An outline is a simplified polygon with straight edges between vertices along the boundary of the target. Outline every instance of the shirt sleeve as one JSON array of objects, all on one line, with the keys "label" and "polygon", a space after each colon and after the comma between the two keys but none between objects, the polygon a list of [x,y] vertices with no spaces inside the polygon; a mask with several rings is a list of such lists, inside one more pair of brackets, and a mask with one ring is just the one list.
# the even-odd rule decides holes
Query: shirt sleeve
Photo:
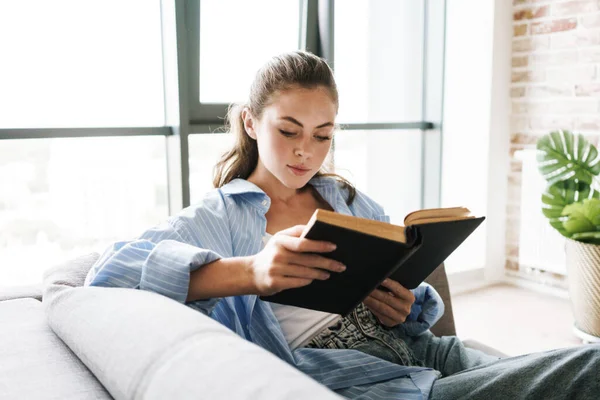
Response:
[{"label": "shirt sleeve", "polygon": [[[118,242],[108,248],[91,269],[86,278],[85,286],[94,286],[132,288],[151,291],[168,297],[185,304],[188,294],[191,273],[204,265],[222,258],[221,254],[229,254],[227,247],[231,245],[224,203],[209,199],[198,206],[184,210],[179,216],[171,218],[163,224],[145,232],[135,240]],[[215,307],[219,299],[208,299],[191,302],[194,307],[207,314]]]},{"label": "shirt sleeve", "polygon": [[402,330],[407,336],[418,336],[429,330],[444,314],[445,308],[443,301],[439,294],[432,286],[424,282],[412,291],[415,296],[415,301],[411,308],[411,312],[404,323],[399,325],[398,329]]},{"label": "shirt sleeve", "polygon": [[390,223],[390,218],[385,212],[384,208],[380,204],[364,193],[356,188],[356,194],[351,207],[354,215],[379,221]]}]

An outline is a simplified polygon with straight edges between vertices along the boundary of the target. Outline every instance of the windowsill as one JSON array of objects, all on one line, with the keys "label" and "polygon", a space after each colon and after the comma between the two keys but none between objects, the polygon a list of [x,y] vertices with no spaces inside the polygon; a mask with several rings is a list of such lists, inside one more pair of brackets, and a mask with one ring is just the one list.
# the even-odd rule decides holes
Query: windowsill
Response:
[{"label": "windowsill", "polygon": [[454,316],[458,336],[462,339],[473,339],[492,347],[508,355],[512,356],[579,345],[583,342],[573,334],[573,318],[568,300],[559,296],[505,283],[502,283],[480,289],[452,296]]},{"label": "windowsill", "polygon": [[493,284],[493,283],[485,281],[484,268],[476,268],[478,269],[463,270],[454,272],[450,271],[447,272],[449,286],[451,295],[453,296],[480,289],[487,287]]}]

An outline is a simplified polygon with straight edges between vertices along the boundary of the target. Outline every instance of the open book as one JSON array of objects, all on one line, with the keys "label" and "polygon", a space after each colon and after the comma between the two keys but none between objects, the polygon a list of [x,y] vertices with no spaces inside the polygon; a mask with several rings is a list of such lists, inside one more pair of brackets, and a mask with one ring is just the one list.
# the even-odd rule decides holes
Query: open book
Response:
[{"label": "open book", "polygon": [[329,241],[338,245],[335,251],[321,255],[340,261],[347,266],[346,272],[338,273],[331,273],[328,280],[314,280],[311,284],[304,287],[286,290],[270,296],[260,296],[263,300],[347,316],[350,312],[387,278],[394,279],[408,289],[414,289],[424,281],[483,221],[486,217],[474,217],[467,208],[461,207],[426,209],[411,212],[405,217],[403,226],[333,212],[320,209],[316,210],[301,236],[309,239]]}]

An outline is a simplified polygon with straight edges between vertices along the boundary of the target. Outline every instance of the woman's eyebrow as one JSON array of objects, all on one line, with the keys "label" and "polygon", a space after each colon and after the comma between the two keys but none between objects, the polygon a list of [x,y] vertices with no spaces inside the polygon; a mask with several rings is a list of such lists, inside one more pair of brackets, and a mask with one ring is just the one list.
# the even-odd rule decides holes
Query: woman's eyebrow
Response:
[{"label": "woman's eyebrow", "polygon": [[[295,124],[303,128],[305,126],[302,126],[304,125],[294,118],[289,116],[286,116],[281,118],[281,119],[286,120]],[[315,128],[317,129],[328,126],[333,126],[335,125],[331,122],[327,122],[325,123],[320,125]]]}]

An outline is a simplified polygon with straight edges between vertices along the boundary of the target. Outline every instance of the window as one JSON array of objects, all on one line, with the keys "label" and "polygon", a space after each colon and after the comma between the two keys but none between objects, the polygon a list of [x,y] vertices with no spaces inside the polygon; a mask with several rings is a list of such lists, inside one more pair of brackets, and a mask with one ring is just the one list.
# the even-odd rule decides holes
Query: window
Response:
[{"label": "window", "polygon": [[421,208],[421,184],[422,180],[421,159],[421,131],[406,131],[381,130],[377,131],[344,131],[336,133],[334,154],[335,172],[341,175],[384,207],[385,213],[389,215],[392,223],[402,225],[405,214]]},{"label": "window", "polygon": [[420,121],[422,117],[423,41],[423,17],[424,7],[421,1],[373,0],[344,0],[335,2],[335,47],[334,54],[336,78],[340,95],[339,122],[393,122]]},{"label": "window", "polygon": [[0,69],[0,128],[15,128],[161,126],[164,122],[160,4],[159,0],[119,0],[97,1],[62,0],[51,1],[0,1],[0,37],[8,39],[0,41],[0,54],[3,60]]},{"label": "window", "polygon": [[[440,27],[441,23],[428,23],[427,8],[439,8],[441,3],[405,2],[386,0],[311,1],[307,0],[195,0],[175,1],[153,0],[108,0],[101,2],[31,0],[25,3],[14,1],[0,3],[0,36],[12,38],[0,43],[0,53],[7,62],[0,65],[0,255],[0,285],[24,285],[41,281],[43,269],[91,251],[102,252],[112,242],[132,239],[183,207],[196,202],[212,187],[213,166],[235,141],[232,135],[209,133],[221,128],[228,104],[245,100],[256,70],[273,55],[303,47],[329,60],[333,66],[340,93],[340,123],[344,124],[335,141],[335,170],[382,204],[393,223],[401,223],[404,216],[438,194],[426,189],[437,185],[427,172],[425,159],[433,154],[427,140],[439,118],[425,112],[434,98],[423,92],[429,73],[444,62],[428,62],[427,54],[438,47],[427,45],[427,26]],[[442,89],[435,81],[429,87]]]},{"label": "window", "polygon": [[234,137],[232,134],[212,133],[210,134],[197,134],[189,136],[189,149],[190,179],[189,177],[191,205],[198,202],[207,191],[213,189],[213,168],[220,159],[222,155],[232,147],[234,143]]},{"label": "window", "polygon": [[42,281],[42,271],[58,263],[93,251],[102,252],[111,242],[132,239],[150,227],[163,221],[168,215],[165,146],[165,137],[145,137],[7,140],[0,141],[0,283],[4,286],[33,284]]},{"label": "window", "polygon": [[249,87],[258,68],[268,59],[277,54],[298,49],[299,39],[300,5],[298,0],[268,0],[250,1],[228,0],[209,0],[200,2],[200,77],[199,102],[204,103],[227,103],[247,100]]}]

